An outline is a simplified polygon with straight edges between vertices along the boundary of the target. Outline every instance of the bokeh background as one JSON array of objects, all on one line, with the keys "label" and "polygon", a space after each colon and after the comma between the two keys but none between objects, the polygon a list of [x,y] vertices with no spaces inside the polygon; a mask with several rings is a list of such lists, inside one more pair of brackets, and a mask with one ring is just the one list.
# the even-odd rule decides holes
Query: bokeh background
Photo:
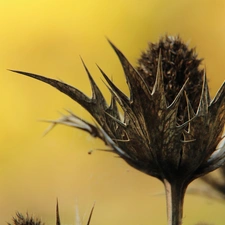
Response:
[{"label": "bokeh background", "polygon": [[[75,224],[75,206],[79,206],[80,214],[85,223],[91,207],[95,201],[96,203],[91,225],[105,225],[128,224],[132,225],[151,224],[166,224],[166,212],[164,190],[163,185],[157,180],[133,169],[120,159],[111,154],[95,150],[90,156],[87,151],[105,147],[101,142],[80,131],[60,125],[43,138],[43,133],[49,124],[38,121],[42,119],[56,119],[68,109],[92,122],[90,115],[76,103],[53,88],[37,81],[7,71],[7,69],[15,69],[27,71],[63,80],[90,95],[91,91],[87,77],[81,63],[79,55],[84,59],[94,78],[108,98],[110,96],[102,81],[102,77],[95,64],[96,63],[110,76],[117,85],[127,93],[127,89],[120,64],[115,54],[107,42],[105,36],[109,37],[123,52],[134,66],[140,54],[146,48],[149,41],[157,41],[159,37],[167,33],[171,35],[179,34],[185,41],[189,41],[192,47],[196,46],[200,57],[204,58],[204,65],[207,71],[212,97],[216,92],[225,77],[225,0],[122,0],[107,1],[103,0],[67,0],[63,1],[55,0],[0,0],[0,188],[0,225],[6,224],[17,211],[24,213],[28,212],[40,218],[47,224],[55,224],[55,210],[56,198],[59,199],[61,219],[63,224]],[[219,225],[225,224],[225,202],[219,201],[195,194],[187,194],[185,199],[184,218],[184,224],[192,224],[203,221]],[[200,181],[194,185],[203,185]]]}]

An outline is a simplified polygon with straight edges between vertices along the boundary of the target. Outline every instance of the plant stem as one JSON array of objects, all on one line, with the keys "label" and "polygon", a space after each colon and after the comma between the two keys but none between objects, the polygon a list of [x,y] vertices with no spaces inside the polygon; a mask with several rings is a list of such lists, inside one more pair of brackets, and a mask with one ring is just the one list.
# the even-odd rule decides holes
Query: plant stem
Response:
[{"label": "plant stem", "polygon": [[167,182],[169,181],[165,179],[163,180],[164,184],[166,193],[167,205],[167,217],[168,225],[180,225],[182,224],[183,208],[184,197],[187,186],[182,182],[178,181],[172,182]]}]

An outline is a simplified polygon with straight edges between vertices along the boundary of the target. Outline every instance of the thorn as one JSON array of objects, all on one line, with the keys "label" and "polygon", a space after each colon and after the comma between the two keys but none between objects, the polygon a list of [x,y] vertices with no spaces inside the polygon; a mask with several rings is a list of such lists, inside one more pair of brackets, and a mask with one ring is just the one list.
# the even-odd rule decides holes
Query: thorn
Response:
[{"label": "thorn", "polygon": [[87,225],[90,225],[90,223],[92,216],[95,205],[95,201],[94,203],[91,210],[90,215],[88,219]]},{"label": "thorn", "polygon": [[56,225],[60,225],[61,223],[60,222],[59,209],[58,203],[58,199],[57,197],[56,210]]}]

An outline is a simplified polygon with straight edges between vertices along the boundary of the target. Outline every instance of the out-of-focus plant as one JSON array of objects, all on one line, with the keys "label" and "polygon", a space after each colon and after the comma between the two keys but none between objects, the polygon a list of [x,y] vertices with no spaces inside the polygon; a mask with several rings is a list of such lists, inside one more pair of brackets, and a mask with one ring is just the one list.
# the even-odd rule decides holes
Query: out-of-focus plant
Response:
[{"label": "out-of-focus plant", "polygon": [[[110,42],[122,65],[131,96],[126,96],[108,77],[99,67],[99,69],[106,81],[106,85],[112,94],[110,106],[108,105],[102,93],[94,81],[85,64],[83,63],[92,87],[92,97],[90,98],[75,88],[62,82],[31,73],[13,70],[13,71],[39,80],[51,85],[72,98],[87,110],[97,121],[98,125],[87,122],[72,113],[52,122],[53,126],[57,124],[63,124],[81,129],[103,140],[107,146],[133,167],[162,181],[165,187],[167,202],[168,225],[182,225],[183,205],[184,197],[187,186],[195,179],[204,175],[222,166],[225,161],[225,144],[218,149],[216,148],[222,139],[225,119],[225,82],[221,87],[215,97],[211,100],[205,71],[200,68],[201,61],[198,57],[194,49],[190,49],[179,37],[165,36],[157,44],[150,43],[148,49],[140,57],[137,68],[133,67],[119,49]],[[123,117],[118,109],[118,103],[122,109]]]},{"label": "out-of-focus plant", "polygon": [[[28,212],[26,215],[26,216],[18,212],[17,212],[15,217],[13,217],[13,223],[8,223],[8,225],[44,225],[46,224],[42,223],[40,219],[36,218],[32,217],[34,216],[29,216]],[[56,209],[56,225],[62,225],[60,220],[60,216],[59,211],[58,201],[57,200]],[[94,204],[93,206],[90,213],[88,218],[87,225],[90,225],[91,220],[94,208]],[[79,212],[77,210],[76,213],[76,217],[78,222],[74,225],[82,225],[79,218],[80,218]]]},{"label": "out-of-focus plant", "polygon": [[23,214],[22,214],[18,212],[17,212],[15,217],[13,217],[13,223],[8,223],[8,225],[44,225],[44,223],[40,222],[42,221],[37,218],[32,217],[34,216],[29,216],[28,212],[25,217]]}]

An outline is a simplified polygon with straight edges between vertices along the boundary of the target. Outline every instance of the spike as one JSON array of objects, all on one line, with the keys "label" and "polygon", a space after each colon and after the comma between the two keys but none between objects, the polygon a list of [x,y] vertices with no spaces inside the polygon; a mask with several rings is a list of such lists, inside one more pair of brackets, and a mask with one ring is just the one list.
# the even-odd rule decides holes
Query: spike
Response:
[{"label": "spike", "polygon": [[210,106],[214,104],[222,98],[224,98],[221,96],[225,96],[225,82],[223,82],[223,83],[218,91],[215,96],[213,100],[211,101]]},{"label": "spike", "polygon": [[107,39],[109,43],[113,49],[116,53],[118,57],[123,68],[127,83],[129,87],[130,93],[130,100],[132,103],[134,96],[138,91],[139,87],[141,87],[144,91],[147,97],[148,95],[149,99],[151,97],[151,93],[148,87],[148,86],[142,77],[135,68],[131,65],[127,59],[119,49],[108,39]]},{"label": "spike", "polygon": [[61,225],[60,221],[59,208],[58,204],[58,200],[57,198],[56,209],[56,225]]},{"label": "spike", "polygon": [[167,107],[169,108],[173,108],[171,107],[177,108],[179,104],[180,99],[182,95],[184,92],[184,90],[186,86],[189,79],[187,79],[183,85],[179,92],[176,96],[172,103]]},{"label": "spike", "polygon": [[214,161],[222,159],[225,155],[225,140],[221,141],[223,142],[219,148],[220,149],[218,149],[212,153],[212,154],[208,160],[208,162],[212,162],[214,159]]},{"label": "spike", "polygon": [[[126,96],[112,83],[106,75],[105,74],[106,81],[110,83],[110,86],[112,85],[112,88],[108,86],[106,83],[106,85],[109,90],[115,97],[118,102],[122,108],[124,112],[124,117],[126,118],[127,116],[134,125],[134,129],[141,135],[143,135],[141,127],[138,120],[133,112],[131,108],[130,103]],[[119,93],[119,95],[118,96],[117,89]],[[114,88],[115,88],[115,90],[111,89]],[[126,125],[126,121],[125,119],[125,123]]]},{"label": "spike", "polygon": [[177,122],[177,113],[181,97],[184,91],[184,89],[188,81],[188,78],[186,81],[175,98],[171,104],[167,107],[167,111],[165,117],[165,121],[171,121],[169,122],[173,125],[171,126],[176,126]]},{"label": "spike", "polygon": [[60,119],[56,120],[44,120],[44,122],[52,123],[52,125],[47,130],[45,133],[45,135],[58,124],[62,124],[68,126],[74,127],[82,130],[87,132],[92,135],[91,136],[100,138],[101,140],[102,138],[102,137],[98,128],[95,126],[83,120],[75,115],[71,113],[71,115],[66,116],[62,116]]},{"label": "spike", "polygon": [[75,215],[75,222],[76,220],[75,225],[82,225],[80,217],[79,208],[77,203],[76,201],[75,209],[75,213],[76,217]]},{"label": "spike", "polygon": [[101,104],[102,106],[102,103],[104,108],[106,108],[106,104],[107,105],[105,101],[105,99],[102,94],[100,90],[96,84],[89,71],[82,58],[81,59],[82,63],[88,76],[92,89],[92,98],[93,102],[95,100],[99,103],[97,104]]},{"label": "spike", "polygon": [[190,102],[188,97],[186,93],[187,92],[184,92],[186,99],[187,106],[188,118],[188,122],[187,120],[188,124],[188,134],[191,130],[191,125],[190,121],[196,116]]},{"label": "spike", "polygon": [[131,157],[118,146],[114,143],[114,142],[103,129],[99,128],[100,129],[102,133],[104,138],[105,138],[105,141],[108,146],[112,147],[112,149],[114,149],[117,153],[118,154],[122,157],[126,159],[131,159]]},{"label": "spike", "polygon": [[41,81],[50,85],[54,87],[65,94],[70,97],[77,102],[86,109],[90,112],[92,111],[92,103],[91,99],[87,97],[87,96],[77,89],[65,83],[58,81],[54,79],[49,78],[39,75],[31,73],[15,70],[9,70],[12,72],[18,73]]},{"label": "spike", "polygon": [[161,50],[159,53],[158,64],[156,78],[151,95],[154,96],[156,95],[156,99],[159,95],[159,99],[158,99],[160,106],[161,109],[163,109],[167,108],[166,101],[165,92],[164,94],[164,89],[163,72],[162,67]]},{"label": "spike", "polygon": [[211,102],[210,101],[209,108],[211,108],[212,106],[212,108],[216,107],[216,108],[220,106],[221,105],[225,105],[225,80],[217,92],[215,96]]},{"label": "spike", "polygon": [[115,121],[124,128],[128,127],[127,126],[127,125],[112,115],[106,112],[105,111],[106,115],[107,115]]},{"label": "spike", "polygon": [[[214,135],[210,135],[208,142],[210,144],[208,144],[210,149],[215,149],[215,148],[220,141],[220,138],[222,134],[224,129],[225,117],[225,81],[217,93],[217,94],[211,103],[208,109],[209,111],[209,118],[210,132]],[[209,154],[211,153],[210,151]]]},{"label": "spike", "polygon": [[112,115],[119,120],[120,120],[120,118],[118,108],[116,103],[116,99],[114,95],[112,93],[111,95],[111,100],[109,108],[106,109],[106,112],[109,112],[110,115]]},{"label": "spike", "polygon": [[120,99],[124,102],[129,103],[129,99],[128,98],[124,93],[119,90],[120,89],[116,87],[113,83],[103,71],[98,65],[98,68],[107,82],[108,84],[116,95]]},{"label": "spike", "polygon": [[208,112],[208,108],[209,104],[208,99],[208,89],[207,80],[205,72],[204,73],[203,78],[202,91],[199,104],[197,111],[197,116],[203,116],[201,115],[207,116]]},{"label": "spike", "polygon": [[94,203],[89,216],[88,220],[87,225],[90,225],[90,223],[92,216],[95,205],[95,203]]}]

